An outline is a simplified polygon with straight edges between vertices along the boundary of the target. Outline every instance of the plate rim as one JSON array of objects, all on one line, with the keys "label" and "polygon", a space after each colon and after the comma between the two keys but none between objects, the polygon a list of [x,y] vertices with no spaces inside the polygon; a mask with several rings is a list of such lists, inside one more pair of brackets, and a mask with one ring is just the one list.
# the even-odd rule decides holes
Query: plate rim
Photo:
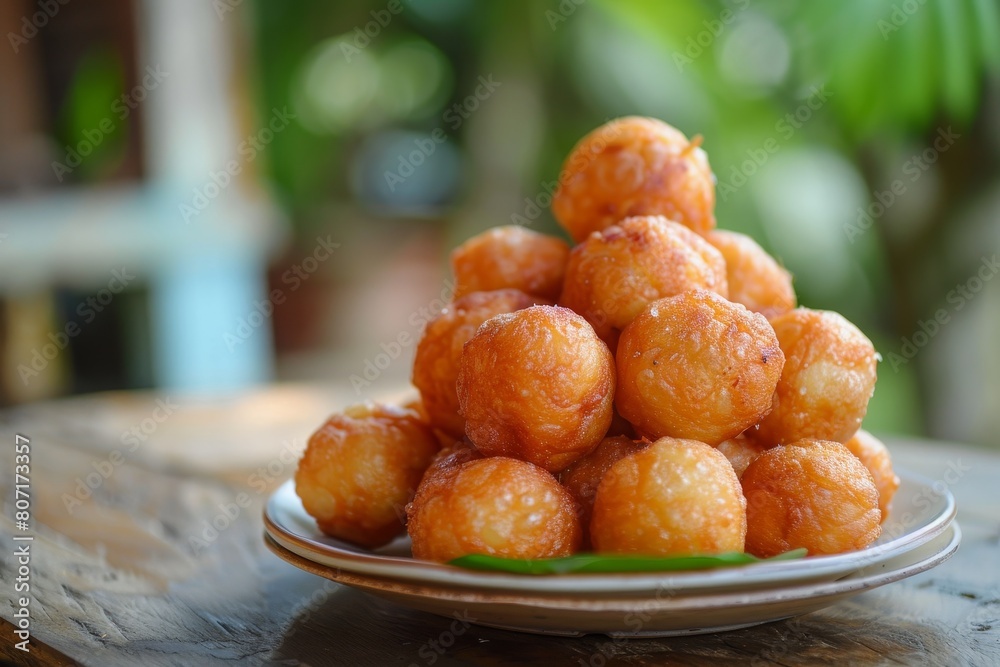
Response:
[{"label": "plate rim", "polygon": [[[773,584],[831,578],[857,571],[906,553],[936,538],[953,522],[957,509],[953,494],[946,487],[942,496],[943,507],[917,530],[863,550],[827,556],[817,556],[802,560],[754,564],[751,568],[743,567],[691,572],[572,574],[549,577],[475,571],[399,556],[358,553],[320,542],[313,536],[302,535],[280,522],[278,505],[289,494],[297,501],[293,478],[277,488],[268,499],[263,510],[265,532],[281,546],[305,559],[324,566],[369,576],[463,588],[510,590],[528,592],[572,593],[580,596],[612,592],[641,593],[664,586],[684,590],[747,589]],[[933,481],[904,469],[895,472],[902,482],[933,490]]]},{"label": "plate rim", "polygon": [[[538,592],[538,597],[513,591],[487,590],[475,591],[439,585],[395,580],[391,578],[340,572],[329,578],[316,570],[337,570],[295,554],[272,539],[268,543],[269,549],[294,566],[302,568],[300,564],[283,557],[282,551],[308,563],[306,571],[364,591],[384,591],[408,597],[430,597],[460,604],[511,604],[551,611],[630,612],[640,604],[645,611],[704,611],[741,606],[776,604],[862,592],[920,574],[950,559],[958,551],[963,534],[958,521],[953,521],[935,538],[920,546],[928,548],[937,540],[943,542],[941,546],[913,561],[911,552],[900,553],[885,562],[870,564],[844,577],[832,581],[802,582],[747,591],[727,589],[712,592],[678,593],[662,598],[635,598],[629,597],[584,599],[561,592]],[[408,591],[392,590],[392,585],[412,588]]]}]

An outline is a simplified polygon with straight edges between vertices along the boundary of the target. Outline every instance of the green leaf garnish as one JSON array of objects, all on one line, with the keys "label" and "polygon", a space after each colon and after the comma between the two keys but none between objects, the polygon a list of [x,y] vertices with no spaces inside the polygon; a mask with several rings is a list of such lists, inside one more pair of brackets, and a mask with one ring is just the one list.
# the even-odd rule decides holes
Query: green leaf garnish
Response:
[{"label": "green leaf garnish", "polygon": [[763,559],[741,552],[729,552],[716,555],[702,555],[663,557],[637,555],[583,554],[564,557],[532,560],[507,558],[480,554],[471,554],[454,559],[448,564],[467,569],[533,575],[548,575],[557,574],[651,572],[701,570],[738,566],[765,562],[798,559],[807,556],[806,548],[801,548]]}]

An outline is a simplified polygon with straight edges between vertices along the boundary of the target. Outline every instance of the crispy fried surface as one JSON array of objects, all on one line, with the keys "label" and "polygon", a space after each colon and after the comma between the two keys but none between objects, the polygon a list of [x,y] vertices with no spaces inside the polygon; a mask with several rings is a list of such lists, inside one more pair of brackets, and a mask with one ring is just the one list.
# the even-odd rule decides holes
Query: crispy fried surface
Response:
[{"label": "crispy fried surface", "polygon": [[466,420],[466,434],[485,456],[509,456],[532,462],[550,471],[558,471],[590,452],[603,438],[611,424],[615,383],[613,359],[607,347],[583,318],[566,308],[547,306],[535,306],[487,320],[465,347],[461,359],[457,386],[461,410]]},{"label": "crispy fried surface", "polygon": [[756,424],[768,410],[784,361],[773,330],[765,318],[710,292],[698,290],[653,302],[623,331],[616,354],[618,379],[616,404],[622,415],[636,427],[637,432],[651,439],[667,436],[696,439],[714,446]]},{"label": "crispy fried surface", "polygon": [[759,557],[772,556],[791,549],[805,547],[811,555],[841,553],[866,547],[879,537],[881,516],[878,504],[878,492],[868,470],[844,445],[835,442],[807,439],[788,445],[778,446],[765,451],[749,465],[741,480],[747,503],[747,527],[746,550]]},{"label": "crispy fried surface", "polygon": [[766,449],[764,445],[742,434],[724,441],[715,447],[723,453],[732,465],[737,476],[741,478],[746,469],[755,458]]},{"label": "crispy fried surface", "polygon": [[625,457],[616,462],[604,476],[597,491],[590,528],[591,538],[596,551],[601,552],[672,555],[709,554],[743,550],[746,530],[746,504],[733,468],[720,452],[706,444],[690,440],[662,438],[641,451]]},{"label": "crispy fried surface", "polygon": [[624,117],[605,124],[584,137],[574,148],[563,164],[559,187],[553,198],[552,211],[558,221],[578,243],[594,232],[602,230],[627,217],[643,215],[663,215],[703,234],[715,227],[714,206],[715,200],[714,179],[705,153],[699,146],[700,138],[690,141],[677,129],[657,119],[638,117]]},{"label": "crispy fried surface", "polygon": [[848,450],[857,457],[868,470],[872,477],[879,494],[879,507],[882,514],[882,523],[887,518],[891,501],[900,484],[900,480],[894,471],[889,450],[880,440],[865,430],[861,429],[845,444]]},{"label": "crispy fried surface", "polygon": [[751,436],[768,445],[789,443],[805,438],[823,439],[844,443],[859,429],[875,387],[877,356],[871,341],[854,325],[837,313],[799,308],[771,320],[786,361],[775,392],[772,411],[762,421],[758,430]]},{"label": "crispy fried surface", "polygon": [[589,526],[595,497],[598,486],[606,473],[618,460],[646,448],[648,443],[635,441],[625,436],[614,436],[603,439],[596,449],[564,470],[559,476],[560,482],[569,491],[580,507],[582,524],[585,529]]},{"label": "crispy fried surface", "polygon": [[514,288],[549,301],[555,301],[561,292],[569,250],[568,244],[563,240],[514,225],[492,228],[468,240],[451,252],[451,263],[456,282],[455,295],[456,299],[472,292]]},{"label": "crispy fried surface", "polygon": [[750,310],[761,314],[770,319],[789,311],[796,307],[796,297],[792,284],[791,274],[782,267],[749,236],[735,232],[717,229],[709,233],[706,238],[724,256],[730,300],[744,305]]},{"label": "crispy fried surface", "polygon": [[328,535],[371,548],[385,545],[404,530],[402,510],[412,497],[422,476],[438,449],[438,442],[431,430],[411,411],[367,402],[334,415],[311,437],[295,476],[296,491],[308,513],[315,518],[320,529]]},{"label": "crispy fried surface", "polygon": [[407,512],[409,519],[408,528],[415,558],[443,562],[468,554],[485,554],[516,558],[543,558],[569,555],[579,549],[582,533],[575,503],[570,495],[550,473],[528,462],[502,457],[493,457],[462,463],[425,478]]},{"label": "crispy fried surface", "polygon": [[487,292],[474,292],[463,297],[448,306],[435,318],[429,322],[417,347],[411,379],[420,392],[424,409],[431,424],[454,438],[463,438],[466,422],[459,414],[459,405],[456,387],[459,362],[464,344],[471,339],[483,322],[498,314],[511,312],[534,305],[540,299],[514,289],[505,289]]},{"label": "crispy fried surface", "polygon": [[727,296],[726,266],[721,253],[701,237],[682,225],[659,216],[646,216],[629,218],[590,236],[572,251],[567,267],[566,278],[559,303],[583,315],[603,339],[611,345],[617,333],[627,325],[652,301],[698,288],[708,289]]},{"label": "crispy fried surface", "polygon": [[482,454],[466,439],[457,440],[441,449],[435,456],[423,476],[425,478],[442,472],[467,462],[484,458]]}]

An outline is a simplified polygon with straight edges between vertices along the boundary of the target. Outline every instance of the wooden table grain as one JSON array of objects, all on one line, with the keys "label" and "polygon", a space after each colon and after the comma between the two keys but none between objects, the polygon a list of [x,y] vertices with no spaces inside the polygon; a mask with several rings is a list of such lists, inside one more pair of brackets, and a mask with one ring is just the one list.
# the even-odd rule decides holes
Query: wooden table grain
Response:
[{"label": "wooden table grain", "polygon": [[[453,631],[449,619],[402,608],[297,570],[271,554],[263,543],[261,513],[265,498],[291,474],[308,435],[328,413],[352,401],[350,389],[279,385],[220,402],[151,394],[105,394],[27,406],[0,413],[0,437],[3,443],[0,591],[0,657],[8,664],[124,666],[143,665],[516,665],[537,663],[551,665],[842,665],[853,664],[1000,665],[1000,453],[955,444],[887,438],[897,465],[948,485],[957,499],[964,541],[956,556],[937,568],[802,617],[722,634],[677,638],[614,640],[600,635],[577,638],[544,637],[473,626]],[[15,649],[15,535],[32,534],[30,566],[30,654]],[[31,527],[27,533],[16,528],[13,459],[16,433],[30,438]]]}]

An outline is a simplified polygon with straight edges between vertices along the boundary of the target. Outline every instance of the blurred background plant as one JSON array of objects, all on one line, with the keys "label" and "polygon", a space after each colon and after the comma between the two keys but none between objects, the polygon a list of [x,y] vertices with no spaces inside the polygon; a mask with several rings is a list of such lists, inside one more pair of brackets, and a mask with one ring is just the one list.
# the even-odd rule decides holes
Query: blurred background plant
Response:
[{"label": "blurred background plant", "polygon": [[[276,110],[289,109],[295,120],[261,145],[259,166],[241,184],[275,202],[274,234],[261,244],[266,281],[222,322],[219,341],[261,340],[256,352],[267,358],[225,388],[270,379],[355,383],[359,399],[375,397],[406,381],[412,349],[399,334],[415,337],[436,299],[447,298],[447,252],[454,244],[489,226],[516,223],[559,234],[547,206],[562,160],[580,137],[609,118],[632,114],[658,116],[690,135],[702,135],[716,176],[719,225],[753,235],[794,273],[801,304],[841,311],[871,336],[884,359],[866,426],[875,431],[932,435],[1000,446],[1000,281],[992,281],[1000,239],[1000,10],[997,0],[848,0],[820,4],[787,0],[688,2],[597,0],[484,3],[465,0],[322,2],[315,0],[218,0],[196,20],[214,22],[228,37],[229,68],[224,71],[236,143],[266,127]],[[143,41],[155,38],[157,26],[90,32],[90,40],[55,41],[87,23],[68,6],[39,31],[45,74],[28,77],[48,121],[31,129],[36,154],[11,140],[0,145],[0,195],[11,200],[58,190],[49,172],[50,156],[79,143],[151,64]],[[9,402],[74,391],[151,386],[219,389],[205,378],[164,378],[156,349],[156,297],[133,285],[107,325],[75,337],[62,374],[37,393],[25,392],[16,368],[93,288],[55,279],[42,296],[7,295],[4,399]],[[130,117],[60,187],[105,189],[110,181],[148,180],[147,157],[158,149],[138,120]],[[124,6],[140,27],[151,3],[103,2],[107,16]],[[3,33],[17,29],[40,3],[22,2],[20,14],[8,9]],[[29,312],[44,313],[33,334],[10,334]],[[15,228],[1,227],[0,253],[15,253]],[[157,119],[152,104],[138,107],[141,122],[156,127]],[[336,242],[329,262],[316,255],[323,238]],[[168,227],[184,225],[175,203],[168,201]],[[24,164],[43,164],[35,179],[26,178]],[[185,149],[197,151],[199,132],[191,131]]]}]

